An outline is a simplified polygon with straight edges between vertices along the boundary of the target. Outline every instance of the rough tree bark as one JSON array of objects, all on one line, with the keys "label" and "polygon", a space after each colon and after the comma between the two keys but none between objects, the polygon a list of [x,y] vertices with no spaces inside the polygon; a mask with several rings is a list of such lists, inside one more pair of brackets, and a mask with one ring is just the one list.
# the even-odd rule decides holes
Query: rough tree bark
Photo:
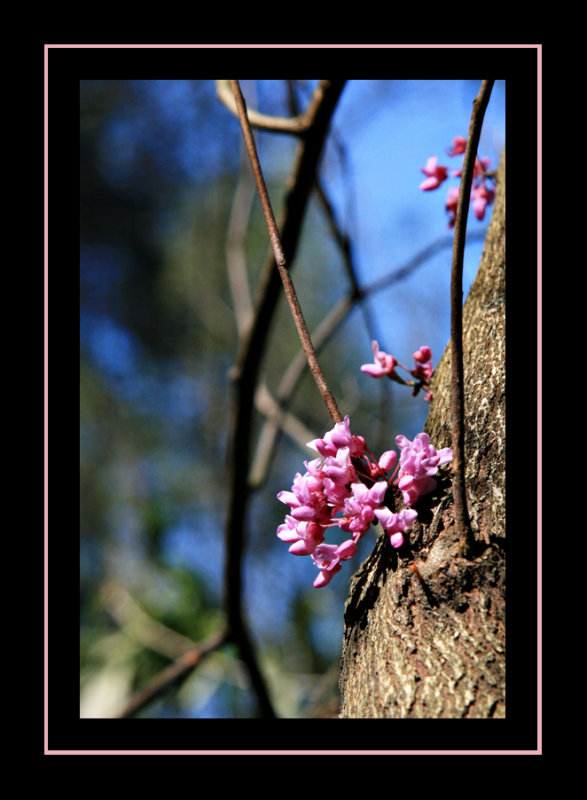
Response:
[{"label": "rough tree bark", "polygon": [[[346,607],[341,676],[341,718],[505,718],[505,152],[498,171],[498,189],[479,270],[464,306],[465,440],[467,498],[476,547],[468,559],[462,557],[454,530],[450,471],[447,467],[434,493],[418,501],[419,518],[410,534],[409,553],[394,551],[384,533],[353,579]],[[434,375],[434,397],[425,428],[437,448],[450,446],[450,342]]]}]

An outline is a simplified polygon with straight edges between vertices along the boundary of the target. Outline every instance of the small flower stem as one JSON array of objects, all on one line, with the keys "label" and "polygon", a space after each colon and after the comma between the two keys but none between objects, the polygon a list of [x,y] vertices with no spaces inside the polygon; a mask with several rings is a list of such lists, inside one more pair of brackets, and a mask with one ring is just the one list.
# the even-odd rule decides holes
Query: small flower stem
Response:
[{"label": "small flower stem", "polygon": [[259,160],[246,109],[246,105],[238,80],[231,80],[230,84],[232,88],[245,143],[270,237],[276,264],[279,271],[290,308],[309,366],[330,415],[334,422],[341,422],[343,417],[322,373],[298,299],[283,250],[280,237]]},{"label": "small flower stem", "polygon": [[462,554],[469,554],[472,543],[472,535],[467,505],[465,485],[465,459],[464,446],[465,432],[463,346],[462,339],[463,327],[462,322],[463,300],[462,279],[467,219],[472,183],[473,173],[484,115],[491,93],[494,80],[484,80],[478,95],[474,101],[464,158],[455,224],[451,274],[451,362],[452,366],[451,381],[452,436],[453,462],[453,493],[455,512],[455,524]]}]

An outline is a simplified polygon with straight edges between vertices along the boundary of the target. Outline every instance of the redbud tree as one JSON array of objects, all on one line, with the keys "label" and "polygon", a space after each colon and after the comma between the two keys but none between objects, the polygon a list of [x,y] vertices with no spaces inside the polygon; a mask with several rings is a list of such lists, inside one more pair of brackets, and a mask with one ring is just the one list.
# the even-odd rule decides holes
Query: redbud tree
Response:
[{"label": "redbud tree", "polygon": [[[352,380],[366,387],[390,387],[427,411],[426,423],[414,434],[384,432],[382,447],[372,443],[372,431],[362,430],[329,384],[329,365],[323,361],[323,348],[344,315],[368,294],[352,274],[353,290],[316,329],[310,330],[304,314],[309,298],[297,291],[292,272],[311,195],[317,193],[328,212],[340,250],[348,255],[350,243],[337,225],[319,179],[320,161],[346,81],[319,81],[305,109],[292,106],[290,117],[269,117],[248,106],[239,81],[217,81],[218,97],[238,121],[266,228],[263,232],[271,251],[261,276],[256,301],[238,305],[243,293],[233,289],[240,344],[229,376],[230,415],[227,433],[227,478],[225,496],[225,623],[171,679],[179,679],[210,651],[232,644],[247,675],[260,717],[280,717],[280,699],[260,661],[250,631],[243,585],[243,566],[252,493],[268,477],[259,454],[274,453],[278,432],[285,431],[299,442],[299,458],[285,482],[270,486],[277,523],[266,534],[282,552],[282,574],[303,564],[305,584],[317,604],[344,581],[349,587],[344,613],[344,638],[339,677],[340,699],[329,715],[344,718],[501,718],[505,716],[505,155],[493,166],[478,149],[485,108],[490,101],[493,81],[482,81],[473,106],[469,131],[455,130],[434,154],[423,153],[413,162],[413,191],[423,205],[445,190],[444,215],[438,214],[438,233],[449,234],[452,259],[445,272],[451,307],[451,336],[444,353],[432,351],[429,340],[415,332],[410,347],[401,353],[379,336],[370,336]],[[279,217],[275,217],[253,131],[294,136],[297,147]],[[282,378],[274,399],[264,388],[260,367],[270,339],[273,349],[281,347],[281,336],[269,337],[277,303],[284,295],[302,348]],[[468,217],[473,226],[491,217],[484,253],[464,308],[462,302],[463,259]],[[323,418],[310,433],[289,412],[289,400],[305,372],[314,378],[303,390],[323,399]],[[256,451],[254,418],[257,411],[266,420]]]},{"label": "redbud tree", "polygon": [[[499,182],[486,159],[477,156],[481,125],[494,81],[484,81],[474,105],[468,137],[456,134],[447,155],[465,160],[450,176],[460,182],[447,196],[448,228],[455,231],[451,283],[451,343],[443,361],[450,360],[449,377],[445,366],[437,378],[429,345],[415,343],[410,367],[372,340],[372,362],[365,361],[360,371],[374,379],[388,379],[410,388],[415,399],[421,391],[432,406],[426,428],[412,440],[397,434],[394,448],[374,455],[363,432],[355,430],[348,415],[343,416],[325,378],[303,315],[303,299],[298,298],[290,273],[288,259],[273,212],[251,130],[250,119],[238,81],[229,82],[271,239],[275,263],[308,363],[334,425],[321,436],[305,443],[315,456],[304,461],[289,487],[278,491],[276,499],[289,508],[275,533],[294,557],[307,557],[314,567],[313,587],[323,589],[356,556],[358,541],[375,528],[381,532],[374,549],[353,580],[345,616],[346,627],[341,678],[341,717],[500,717],[505,714],[504,679],[503,554],[493,529],[470,501],[471,455],[467,450],[468,425],[463,357],[462,260],[469,202],[478,221],[495,201]],[[422,191],[434,191],[449,178],[449,170],[433,155],[425,164]],[[489,634],[473,646],[484,654],[474,675],[464,664],[470,656],[471,614]],[[491,385],[498,394],[503,392],[503,351],[497,341]],[[490,467],[493,490],[503,499],[503,459],[499,457]],[[491,270],[496,303],[503,298],[503,258]],[[503,247],[503,212],[496,216],[495,247]],[[453,660],[454,673],[447,678],[439,660]],[[503,430],[495,431],[496,446],[503,446]],[[475,591],[467,592],[467,581],[475,574]],[[417,624],[410,609],[416,603],[420,608]],[[431,640],[447,643],[430,648]],[[487,611],[487,592],[493,599]],[[504,510],[492,505],[498,516]]]}]

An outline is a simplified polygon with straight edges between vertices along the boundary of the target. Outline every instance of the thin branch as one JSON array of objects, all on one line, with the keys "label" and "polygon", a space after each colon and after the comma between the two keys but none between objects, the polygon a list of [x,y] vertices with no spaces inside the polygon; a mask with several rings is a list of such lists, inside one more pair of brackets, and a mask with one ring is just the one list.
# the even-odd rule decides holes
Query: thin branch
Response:
[{"label": "thin branch", "polygon": [[159,622],[145,612],[135,600],[130,593],[113,581],[109,581],[101,588],[100,597],[106,609],[112,618],[125,634],[136,641],[142,646],[150,649],[162,655],[171,660],[179,659],[195,647],[194,641]]},{"label": "thin branch", "polygon": [[[340,250],[353,290],[352,300],[353,304],[361,299],[360,295],[359,282],[357,278],[351,238],[347,231],[343,231],[337,221],[333,206],[324,189],[318,175],[316,175],[317,197],[321,202],[334,239]],[[354,202],[356,195],[351,185],[351,172],[345,146],[338,138],[335,130],[331,137],[332,146],[338,157],[346,185],[344,192],[348,203],[348,211],[352,218],[356,218],[354,211]],[[379,391],[380,405],[378,442],[386,433],[387,429],[386,418],[389,412],[389,404],[392,394],[382,381],[378,386]],[[375,322],[372,317],[367,303],[360,302],[360,308],[369,337],[370,341],[380,340],[380,336],[375,332]],[[292,81],[288,81],[291,114],[296,116],[299,112],[297,100]],[[275,442],[277,431],[273,436]],[[270,449],[267,454],[272,455]],[[316,347],[317,342],[313,339]]]},{"label": "thin branch", "polygon": [[258,411],[266,417],[267,421],[259,435],[257,451],[251,470],[249,482],[251,489],[258,488],[259,482],[254,477],[257,462],[263,479],[266,473],[265,465],[271,453],[265,451],[267,447],[272,448],[274,434],[265,432],[267,428],[273,431],[281,430],[303,450],[306,443],[316,437],[315,431],[310,429],[292,413],[285,411],[269,391],[268,387],[264,383],[259,386],[255,396],[255,405]]},{"label": "thin branch", "polygon": [[[405,263],[404,265],[363,287],[362,292],[365,297],[380,291],[398,282],[409,276],[413,271],[442,250],[448,247],[454,247],[454,236],[443,236],[428,245]],[[468,242],[477,241],[483,241],[486,236],[486,230],[471,232],[467,237]]]},{"label": "thin branch", "polygon": [[343,418],[335,399],[325,379],[317,358],[289,270],[263,175],[250,125],[247,117],[246,106],[238,81],[230,80],[235,98],[244,138],[272,245],[276,262],[295,324],[312,373],[332,420],[336,423],[341,422]]},{"label": "thin branch", "polygon": [[155,699],[167,691],[174,685],[184,679],[201,661],[208,654],[225,644],[228,640],[227,629],[223,626],[220,630],[198,645],[186,652],[172,664],[157,675],[155,679],[147,686],[136,692],[119,715],[120,718],[132,717]]},{"label": "thin branch", "polygon": [[[284,117],[267,115],[253,109],[248,110],[248,116],[251,126],[264,130],[276,133],[292,134],[298,136],[303,136],[312,126],[314,118],[314,108],[311,104],[304,113],[290,117]],[[216,80],[217,97],[231,113],[238,117],[238,105],[229,80]]]},{"label": "thin branch", "polygon": [[[453,236],[445,236],[432,243],[392,272],[363,287],[353,284],[347,296],[340,299],[311,334],[315,349],[318,353],[330,340],[356,305],[370,296],[406,279],[428,260],[442,250],[453,246]],[[307,363],[304,352],[300,349],[283,374],[275,395],[273,411],[269,414],[263,408],[259,408],[268,417],[259,436],[259,444],[250,473],[250,489],[257,489],[266,479],[275,450],[277,436],[281,428],[285,430],[287,410],[293,399],[297,387],[307,367]],[[486,230],[470,233],[467,238],[468,242],[485,240]],[[315,437],[313,433],[306,441]]]},{"label": "thin branch", "polygon": [[[262,716],[271,718],[275,716],[268,693],[257,665],[244,619],[242,604],[242,564],[248,505],[250,498],[247,476],[249,471],[252,419],[257,379],[263,355],[267,345],[269,329],[282,289],[273,251],[266,264],[249,331],[242,337],[231,374],[233,385],[231,412],[228,427],[228,493],[226,528],[226,555],[225,578],[226,606],[230,639],[240,647],[241,657],[251,676]],[[298,244],[305,213],[314,182],[317,167],[331,119],[344,86],[345,81],[322,81],[316,89],[310,105],[312,112],[312,124],[307,133],[301,140],[286,192],[283,217],[280,225],[282,246],[289,260],[293,261]]]},{"label": "thin branch", "polygon": [[[250,489],[257,490],[266,480],[274,453],[278,434],[282,430],[286,433],[289,422],[287,410],[299,382],[306,371],[308,364],[304,351],[300,349],[283,374],[276,393],[274,409],[270,415],[265,411],[266,419],[258,439],[258,446],[249,476]],[[317,353],[329,341],[353,307],[353,295],[341,299],[311,334]],[[303,440],[307,442],[316,437],[316,430]]]},{"label": "thin branch", "polygon": [[462,342],[463,328],[462,320],[463,302],[462,278],[467,220],[475,162],[485,110],[489,101],[494,81],[486,80],[482,84],[479,94],[474,101],[464,158],[456,216],[451,274],[451,409],[452,413],[453,491],[456,529],[463,556],[469,552],[472,544],[472,536],[465,489],[465,430],[463,346]]},{"label": "thin branch", "polygon": [[235,192],[226,237],[226,264],[239,338],[243,336],[249,326],[252,313],[252,302],[249,287],[244,250],[244,240],[254,197],[255,189],[246,160],[246,154],[243,153],[237,186]]}]

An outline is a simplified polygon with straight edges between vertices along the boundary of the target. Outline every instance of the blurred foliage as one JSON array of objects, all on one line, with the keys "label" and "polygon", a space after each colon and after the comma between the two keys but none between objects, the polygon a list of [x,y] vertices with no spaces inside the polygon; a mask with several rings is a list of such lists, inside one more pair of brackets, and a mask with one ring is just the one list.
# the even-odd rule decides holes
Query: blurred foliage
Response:
[{"label": "blurred foliage", "polygon": [[[241,138],[239,124],[217,100],[213,81],[82,81],[80,85],[81,238],[80,242],[81,716],[117,716],[132,691],[148,683],[192,641],[200,641],[214,631],[222,618],[224,550],[226,435],[231,369],[239,341],[226,265],[226,234],[241,164]],[[309,453],[283,435],[271,474],[252,499],[245,565],[246,606],[262,666],[280,715],[293,717],[313,712],[336,695],[336,661],[342,640],[343,610],[350,574],[318,592],[312,588],[313,571],[306,559],[292,559],[274,535],[286,509],[274,499],[277,491],[287,487]],[[377,434],[383,407],[389,436],[413,413],[425,418],[425,404],[391,396],[391,387],[373,383],[363,391],[357,366],[370,358],[370,337],[358,310],[354,310],[320,357],[340,407],[353,416],[353,429]],[[256,713],[246,677],[232,647],[213,652],[182,684],[140,713],[147,716],[238,717]],[[349,289],[343,262],[318,199],[312,199],[294,271],[297,290],[311,330]],[[276,313],[262,373],[271,393],[300,345],[284,301]],[[277,216],[296,145],[290,138],[259,133],[259,150]],[[353,190],[339,146],[348,129],[338,127],[324,157],[324,170],[334,186],[344,225],[353,217],[346,212]],[[316,436],[331,426],[312,380],[307,374],[291,399],[291,412]],[[269,250],[265,222],[254,200],[244,248],[252,297]],[[287,115],[288,88],[280,81],[243,84],[264,112]],[[374,113],[393,101],[393,84],[372,81],[364,85],[362,101]],[[351,127],[360,148],[369,126],[369,115],[346,112],[342,124]],[[300,82],[294,87],[300,107],[305,106],[313,86]],[[374,544],[362,541],[361,559]]]}]

